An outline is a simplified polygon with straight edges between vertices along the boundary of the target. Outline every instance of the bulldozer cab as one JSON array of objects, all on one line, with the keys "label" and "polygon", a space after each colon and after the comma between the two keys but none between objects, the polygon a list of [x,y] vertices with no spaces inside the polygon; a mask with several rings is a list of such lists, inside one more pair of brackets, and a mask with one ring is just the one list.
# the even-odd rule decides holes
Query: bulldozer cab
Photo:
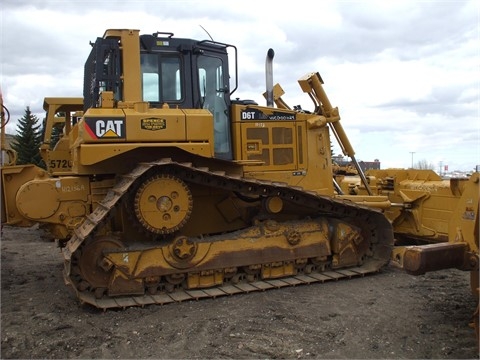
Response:
[{"label": "bulldozer cab", "polygon": [[97,38],[90,55],[85,65],[85,86],[84,90],[85,108],[102,107],[102,92],[113,92],[112,107],[123,107],[136,102],[148,102],[150,108],[161,108],[165,107],[183,109],[207,109],[212,113],[214,124],[215,157],[228,160],[233,159],[229,120],[230,95],[236,90],[230,91],[228,53],[227,49],[232,48],[235,53],[235,70],[236,68],[236,48],[231,45],[210,41],[198,41],[189,39],[173,38],[173,33],[158,33],[140,36],[120,30],[118,33],[108,32],[101,38]]},{"label": "bulldozer cab", "polygon": [[43,160],[49,173],[57,175],[70,173],[72,165],[71,154],[69,147],[70,143],[69,135],[73,127],[82,116],[83,98],[66,98],[46,97],[43,106],[46,113],[42,129],[42,143],[40,147],[40,153]]}]

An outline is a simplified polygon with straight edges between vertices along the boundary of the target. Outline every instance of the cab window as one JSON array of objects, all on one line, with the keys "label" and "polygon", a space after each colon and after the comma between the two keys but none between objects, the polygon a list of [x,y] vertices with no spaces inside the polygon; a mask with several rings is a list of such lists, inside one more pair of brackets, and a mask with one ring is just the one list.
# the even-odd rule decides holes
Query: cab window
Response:
[{"label": "cab window", "polygon": [[180,58],[176,56],[160,56],[160,54],[149,53],[147,54],[141,54],[142,87],[143,101],[154,102],[177,102],[181,100],[183,92],[182,87]]}]

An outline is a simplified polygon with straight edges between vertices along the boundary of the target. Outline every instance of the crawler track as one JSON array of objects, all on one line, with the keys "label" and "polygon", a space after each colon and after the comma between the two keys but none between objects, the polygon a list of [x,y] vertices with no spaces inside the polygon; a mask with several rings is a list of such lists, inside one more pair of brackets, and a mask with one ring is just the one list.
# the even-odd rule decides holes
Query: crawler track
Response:
[{"label": "crawler track", "polygon": [[[165,304],[174,302],[229,295],[276,288],[356,277],[379,271],[389,260],[393,244],[393,231],[390,223],[380,212],[366,207],[305,191],[300,188],[288,186],[282,183],[275,183],[232,176],[223,172],[211,171],[207,168],[198,168],[189,163],[178,163],[167,158],[158,161],[140,164],[132,171],[121,178],[94,210],[76,230],[62,251],[65,263],[64,275],[66,283],[72,286],[81,302],[90,304],[101,309],[116,308],[123,308],[131,306],[143,306],[149,304]],[[276,196],[311,210],[312,215],[338,219],[361,219],[363,226],[371,236],[369,255],[361,265],[340,269],[333,269],[311,266],[308,271],[304,269],[293,275],[275,279],[254,278],[245,276],[233,281],[226,281],[219,285],[210,288],[194,289],[185,289],[180,286],[153,294],[112,296],[100,295],[91,289],[85,289],[80,286],[78,280],[72,278],[72,258],[96,232],[109,217],[137,180],[144,174],[153,169],[176,176],[189,182],[257,196]]]},{"label": "crawler track", "polygon": [[170,293],[164,293],[156,295],[151,295],[120,297],[105,297],[100,299],[96,299],[93,293],[77,291],[77,295],[82,302],[90,304],[100,309],[119,308],[124,308],[134,306],[143,306],[151,304],[155,304],[162,305],[174,302],[179,302],[191,300],[197,300],[205,298],[213,298],[230,295],[262,291],[300,285],[304,285],[313,283],[324,282],[363,276],[378,271],[378,269],[368,270],[362,267],[357,267],[340,270],[326,271],[319,273],[303,274],[284,278],[261,281],[260,280],[238,284],[230,284],[208,289],[185,290],[180,288]]}]

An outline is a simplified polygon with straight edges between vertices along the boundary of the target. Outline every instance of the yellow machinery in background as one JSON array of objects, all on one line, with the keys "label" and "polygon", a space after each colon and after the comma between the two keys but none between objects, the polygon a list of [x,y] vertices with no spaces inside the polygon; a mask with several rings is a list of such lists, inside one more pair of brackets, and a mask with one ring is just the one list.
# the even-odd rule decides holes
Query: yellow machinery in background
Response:
[{"label": "yellow machinery in background", "polygon": [[477,302],[477,309],[474,316],[475,327],[478,338],[479,264],[479,210],[480,174],[476,171],[467,178],[459,178],[443,179],[432,170],[402,169],[387,169],[385,170],[370,170],[366,172],[369,189],[362,185],[359,177],[351,176],[336,176],[340,191],[353,199],[359,195],[370,193],[388,198],[390,205],[384,212],[393,225],[395,245],[392,255],[392,262],[412,275],[421,275],[431,271],[453,268],[470,272],[471,291]]},{"label": "yellow machinery in background", "polygon": [[[400,169],[388,169],[384,170],[370,170],[366,172],[370,192],[379,196],[387,196],[390,206],[383,212],[392,223],[395,235],[395,247],[393,259],[407,271],[415,275],[444,268],[457,268],[467,270],[473,270],[473,274],[478,274],[478,252],[479,224],[478,214],[479,194],[479,173],[475,172],[467,178],[443,179],[432,170]],[[367,193],[367,189],[362,186],[358,177],[337,177],[342,193],[354,201],[355,197]]]}]

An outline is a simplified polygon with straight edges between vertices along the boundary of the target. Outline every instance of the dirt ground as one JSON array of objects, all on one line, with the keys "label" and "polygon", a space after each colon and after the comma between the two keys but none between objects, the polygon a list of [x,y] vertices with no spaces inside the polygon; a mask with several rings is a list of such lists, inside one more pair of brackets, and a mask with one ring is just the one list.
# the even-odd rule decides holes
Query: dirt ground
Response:
[{"label": "dirt ground", "polygon": [[441,271],[418,277],[410,276],[390,266],[377,274],[361,278],[286,288],[220,298],[120,310],[99,311],[88,306],[81,306],[63,282],[61,254],[54,243],[42,237],[42,231],[35,227],[27,229],[3,227],[1,241],[1,358],[183,358],[261,358],[376,359],[399,358],[448,358],[455,359],[478,358],[478,349],[473,329],[468,326],[473,314],[475,303],[469,289],[469,274],[456,270]]}]

